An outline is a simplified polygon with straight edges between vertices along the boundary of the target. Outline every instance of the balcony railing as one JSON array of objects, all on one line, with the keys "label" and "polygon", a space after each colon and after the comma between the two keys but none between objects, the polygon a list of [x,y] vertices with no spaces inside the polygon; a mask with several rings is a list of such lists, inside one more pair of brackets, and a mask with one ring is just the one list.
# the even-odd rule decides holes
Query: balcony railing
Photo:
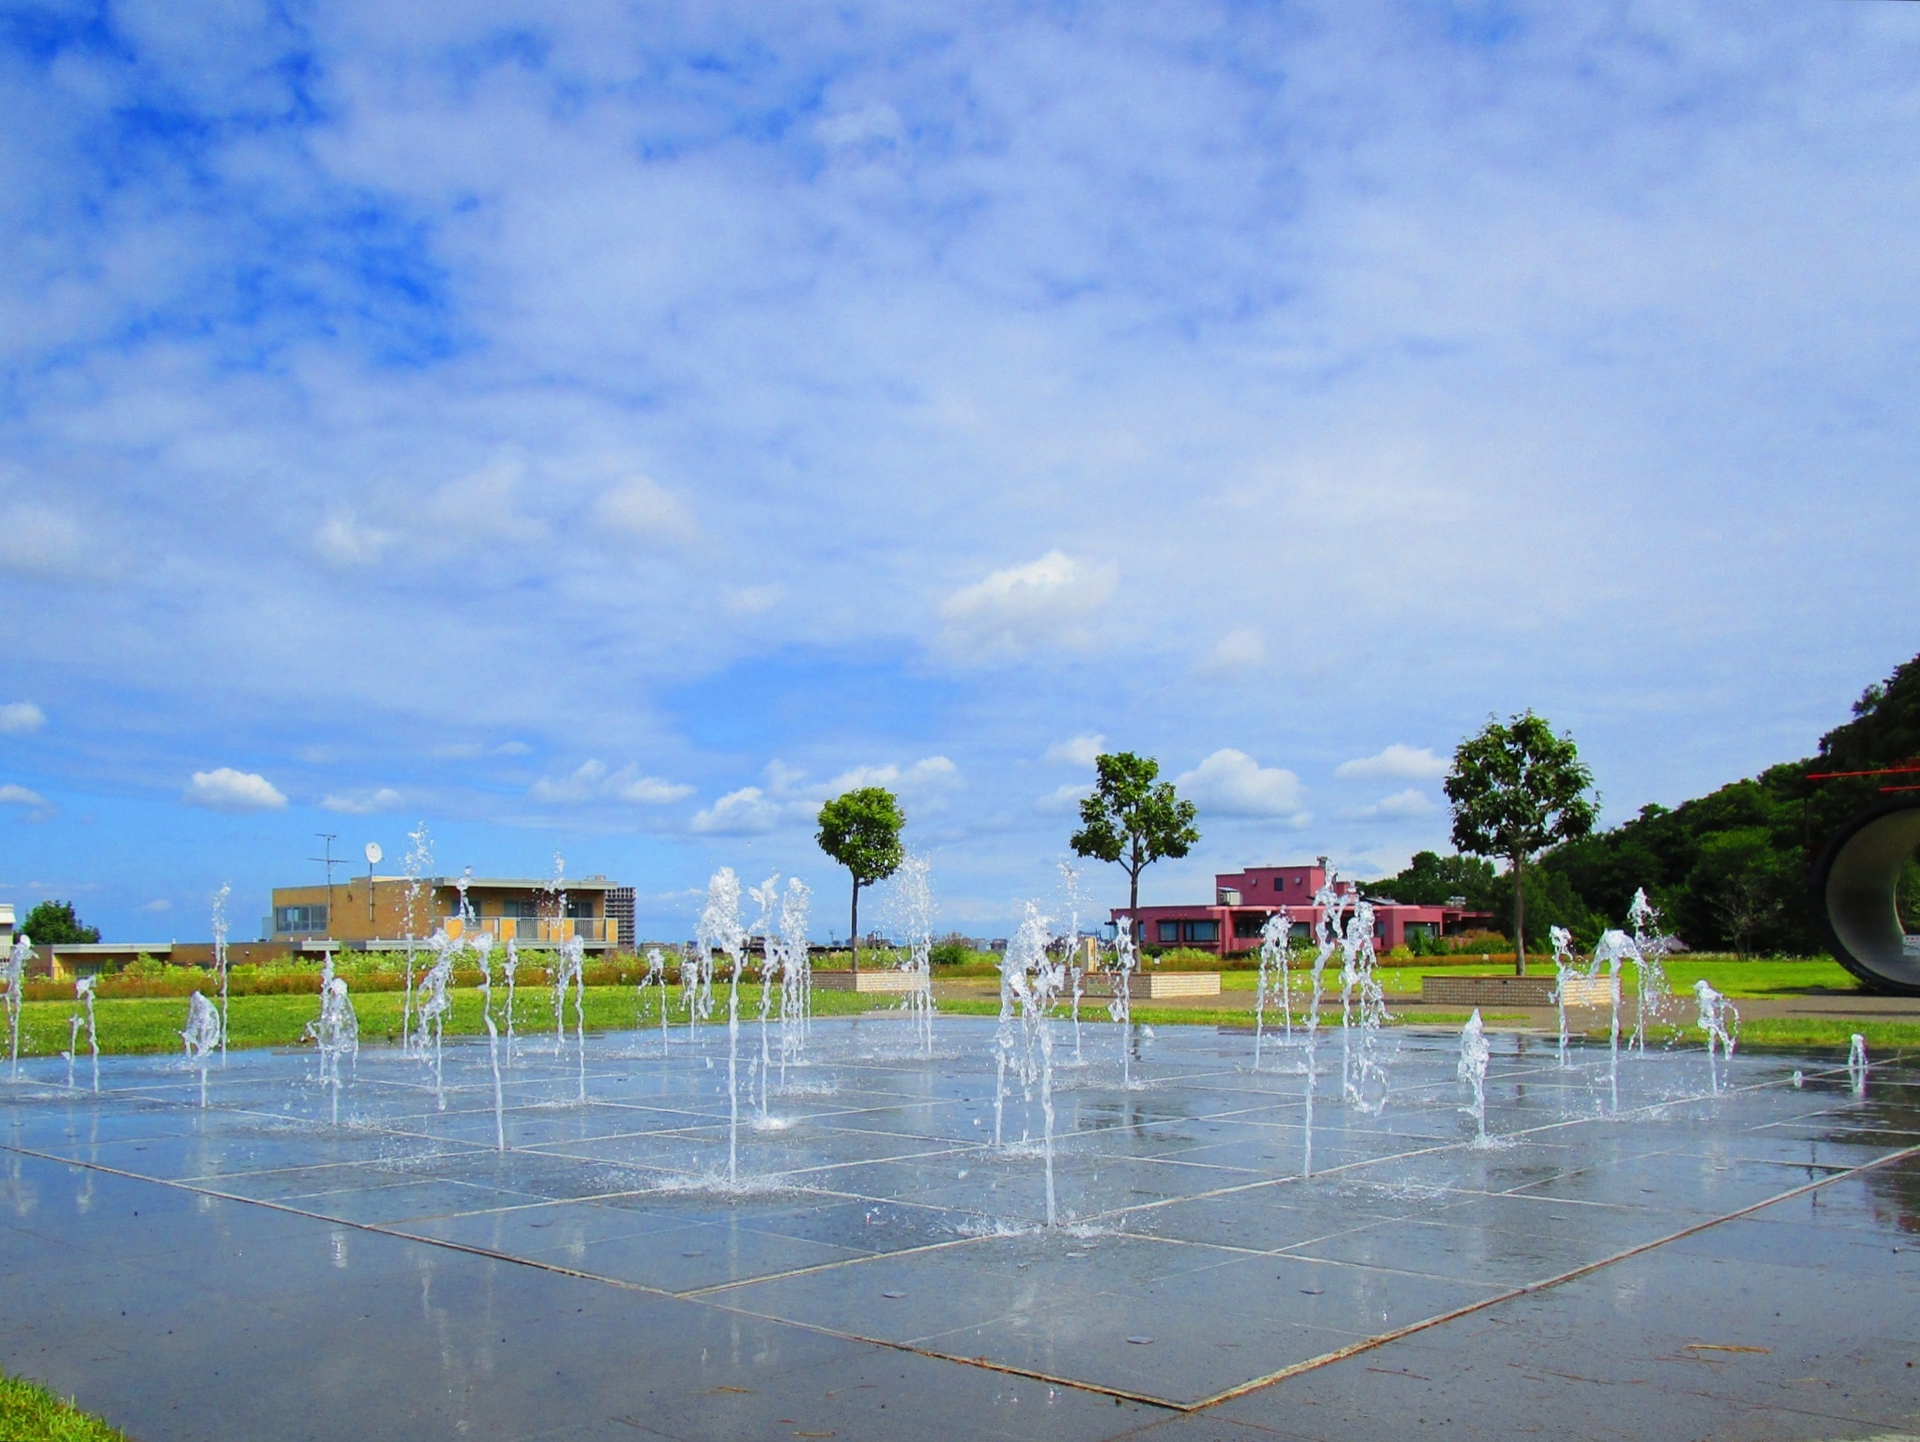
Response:
[{"label": "balcony railing", "polygon": [[[524,946],[557,945],[574,937],[593,945],[617,941],[617,922],[614,918],[598,917],[589,918],[511,917],[481,916],[473,924],[476,931],[492,933],[499,943],[511,939]],[[465,926],[461,917],[451,917],[440,921],[450,936],[458,938],[464,934]]]}]

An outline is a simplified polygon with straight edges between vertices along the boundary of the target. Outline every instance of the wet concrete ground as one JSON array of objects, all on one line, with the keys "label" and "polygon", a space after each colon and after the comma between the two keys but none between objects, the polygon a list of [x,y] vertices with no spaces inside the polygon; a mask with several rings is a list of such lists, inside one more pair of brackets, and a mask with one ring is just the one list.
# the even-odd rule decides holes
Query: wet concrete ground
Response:
[{"label": "wet concrete ground", "polygon": [[1402,1032],[1386,1038],[1387,1106],[1375,1117],[1343,1101],[1339,1034],[1319,1038],[1310,1136],[1302,1047],[1267,1045],[1256,1073],[1250,1037],[1186,1027],[1133,1036],[1125,1086],[1117,1027],[1055,1028],[1058,1229],[1046,1231],[1041,1099],[1013,1086],[995,1149],[992,1022],[942,1019],[928,1060],[902,1019],[817,1022],[804,1061],[772,1074],[761,1113],[758,1029],[742,1028],[740,1124],[730,1129],[725,1028],[588,1038],[583,1053],[535,1037],[502,1072],[498,1111],[486,1043],[448,1047],[440,1074],[397,1051],[369,1049],[338,1094],[317,1086],[310,1054],[239,1052],[201,1075],[174,1059],[110,1059],[67,1091],[63,1063],[33,1062],[0,1096],[0,1368],[42,1380],[143,1438],[943,1437],[1282,1436],[1869,1437],[1920,1430],[1920,1068],[1878,1058],[1859,1096],[1838,1057],[1741,1056],[1717,1077],[1698,1050],[1625,1059],[1615,1107],[1604,1052],[1575,1051],[1571,1067],[1528,1038],[1499,1038],[1487,1088],[1491,1146],[1475,1145],[1450,1037]]}]

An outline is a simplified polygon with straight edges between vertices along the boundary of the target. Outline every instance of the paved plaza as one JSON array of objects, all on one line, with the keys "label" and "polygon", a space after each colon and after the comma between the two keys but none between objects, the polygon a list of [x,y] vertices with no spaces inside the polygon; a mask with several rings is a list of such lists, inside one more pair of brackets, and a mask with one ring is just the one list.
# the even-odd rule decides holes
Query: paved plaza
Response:
[{"label": "paved plaza", "polygon": [[1388,1032],[1386,1107],[1372,1116],[1344,1100],[1339,1029],[1319,1035],[1310,1118],[1303,1046],[1267,1043],[1257,1072],[1250,1033],[1054,1025],[1057,1229],[1047,1230],[1041,1087],[1011,1082],[995,1136],[996,1050],[991,1020],[939,1018],[928,1057],[904,1017],[821,1021],[785,1073],[751,1021],[741,1028],[732,1126],[726,1027],[522,1041],[498,1073],[485,1040],[448,1044],[439,1070],[393,1048],[365,1048],[340,1089],[321,1087],[311,1052],[239,1051],[201,1071],[177,1058],[106,1058],[98,1070],[38,1058],[4,1089],[0,1369],[42,1380],[141,1438],[1115,1437],[1868,1437],[1920,1432],[1920,1070],[1899,1057],[1876,1058],[1861,1092],[1838,1057],[1741,1054],[1717,1070],[1692,1046],[1624,1058],[1613,1083],[1606,1051],[1496,1036],[1486,1092],[1489,1145],[1477,1145],[1450,1034]]}]

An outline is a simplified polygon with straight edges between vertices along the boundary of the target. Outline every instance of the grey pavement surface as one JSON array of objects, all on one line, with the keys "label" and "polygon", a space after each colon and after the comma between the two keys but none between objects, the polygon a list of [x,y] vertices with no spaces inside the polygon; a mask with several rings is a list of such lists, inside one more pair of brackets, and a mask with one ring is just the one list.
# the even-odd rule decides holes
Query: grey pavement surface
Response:
[{"label": "grey pavement surface", "polygon": [[785,1074],[751,1022],[740,1031],[738,1121],[730,1119],[726,1028],[523,1041],[495,1078],[485,1041],[448,1045],[439,1070],[397,1050],[368,1048],[339,1090],[319,1086],[311,1054],[239,1051],[202,1074],[176,1058],[110,1058],[68,1090],[64,1063],[35,1060],[0,1088],[0,1368],[44,1381],[142,1438],[1043,1437],[1473,1436],[1856,1438],[1920,1434],[1920,1065],[1877,1057],[1860,1093],[1837,1056],[1740,1055],[1720,1069],[1689,1047],[1622,1059],[1615,1107],[1607,1052],[1498,1037],[1487,1084],[1489,1146],[1476,1143],[1449,1035],[1400,1031],[1381,1042],[1390,1090],[1378,1116],[1344,1099],[1339,1031],[1318,1037],[1310,1113],[1304,1046],[1267,1041],[1257,1072],[1248,1035],[1195,1028],[1053,1027],[1056,1229],[1045,1229],[1044,1091],[1012,1078],[995,1147],[995,1033],[990,1020],[940,1019],[928,1057],[903,1018],[823,1019]]}]

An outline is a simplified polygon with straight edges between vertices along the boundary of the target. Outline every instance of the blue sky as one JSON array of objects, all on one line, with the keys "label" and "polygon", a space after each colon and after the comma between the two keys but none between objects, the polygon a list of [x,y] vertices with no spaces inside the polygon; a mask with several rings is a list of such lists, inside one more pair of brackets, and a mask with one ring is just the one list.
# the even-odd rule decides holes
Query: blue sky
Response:
[{"label": "blue sky", "polygon": [[[68,896],[112,938],[204,937],[209,894],[231,881],[242,918],[265,912],[269,887],[318,878],[316,831],[398,853],[423,818],[445,870],[604,873],[637,885],[644,932],[683,936],[712,868],[799,873],[817,888],[821,934],[842,915],[841,884],[809,840],[819,799],[863,779],[900,791],[949,926],[1003,934],[1022,897],[1048,895],[1095,749],[1148,751],[1203,804],[1203,846],[1148,873],[1147,900],[1203,896],[1213,870],[1327,854],[1360,875],[1395,868],[1448,831],[1434,762],[1487,716],[1533,706],[1577,736],[1614,820],[1804,753],[1865,685],[1920,649],[1917,454],[1920,8],[1909,5],[290,5],[169,3],[0,7],[0,234],[0,900]],[[1095,867],[1087,888],[1111,905],[1125,878]]]}]

